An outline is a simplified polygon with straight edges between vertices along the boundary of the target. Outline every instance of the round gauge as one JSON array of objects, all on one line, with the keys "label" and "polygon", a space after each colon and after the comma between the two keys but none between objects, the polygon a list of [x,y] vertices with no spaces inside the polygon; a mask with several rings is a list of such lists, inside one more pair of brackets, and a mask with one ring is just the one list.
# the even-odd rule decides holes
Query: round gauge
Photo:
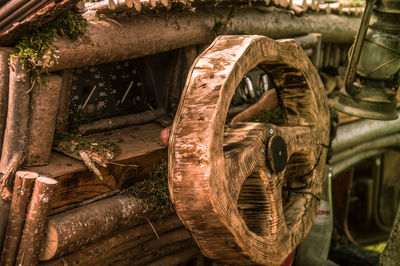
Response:
[{"label": "round gauge", "polygon": [[140,65],[137,61],[132,60],[128,61],[124,61],[115,63],[110,73],[108,78],[110,83],[110,93],[115,109],[123,112],[126,111],[136,111],[134,112],[144,111],[149,109],[146,105],[146,99],[144,89],[144,85],[142,75],[140,72]]},{"label": "round gauge", "polygon": [[98,118],[103,116],[107,106],[108,102],[108,90],[107,81],[103,74],[99,70],[98,68],[93,66],[94,67],[89,67],[78,69],[74,73],[72,84],[71,99],[71,107],[74,112],[84,112],[89,116],[94,118]]}]

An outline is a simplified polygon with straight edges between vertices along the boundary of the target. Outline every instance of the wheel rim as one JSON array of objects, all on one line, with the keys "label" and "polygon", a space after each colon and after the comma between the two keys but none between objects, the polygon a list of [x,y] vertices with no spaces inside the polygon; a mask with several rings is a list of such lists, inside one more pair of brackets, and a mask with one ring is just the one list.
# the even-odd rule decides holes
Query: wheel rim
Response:
[{"label": "wheel rim", "polygon": [[[262,36],[221,36],[216,39],[210,47],[197,58],[191,69],[172,129],[169,148],[169,187],[172,200],[181,219],[206,256],[225,263],[279,265],[307,234],[315,217],[322,188],[322,177],[329,138],[329,113],[324,88],[315,69],[300,48],[293,41],[277,42]],[[224,126],[230,102],[236,87],[247,72],[257,66],[267,72],[275,82],[285,120],[285,126],[256,123],[242,123],[234,124],[224,132]],[[273,136],[280,136],[287,145],[288,163],[281,172],[274,168],[273,148],[270,143]],[[282,202],[282,187],[288,191],[284,208]]]}]

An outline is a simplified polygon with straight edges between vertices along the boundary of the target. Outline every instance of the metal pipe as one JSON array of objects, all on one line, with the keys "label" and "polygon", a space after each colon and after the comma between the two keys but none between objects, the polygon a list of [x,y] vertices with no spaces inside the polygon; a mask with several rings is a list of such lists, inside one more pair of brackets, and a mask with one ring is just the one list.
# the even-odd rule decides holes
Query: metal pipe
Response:
[{"label": "metal pipe", "polygon": [[11,26],[15,23],[22,20],[38,9],[47,2],[49,1],[45,0],[32,0],[30,1],[29,1],[17,10],[0,22],[0,30],[4,30]]},{"label": "metal pipe", "polygon": [[29,2],[29,0],[14,0],[8,2],[0,8],[0,21],[1,21],[11,14],[16,10],[25,4]]},{"label": "metal pipe", "polygon": [[364,143],[361,144],[350,149],[347,149],[342,152],[333,155],[329,162],[332,164],[351,158],[357,154],[365,152],[365,151],[385,148],[396,147],[400,147],[400,134],[394,134],[396,135],[392,135],[388,136]]},{"label": "metal pipe", "polygon": [[354,122],[350,124],[346,124],[339,126],[337,131],[337,135],[333,141],[331,148],[334,154],[335,154],[365,142],[373,140],[388,135],[396,133],[400,131],[400,118],[390,121],[367,120],[367,119]]},{"label": "metal pipe", "polygon": [[363,160],[383,153],[390,149],[388,149],[382,148],[384,149],[371,150],[361,153],[358,154],[350,158],[331,165],[333,178],[339,174],[350,167],[353,166]]}]

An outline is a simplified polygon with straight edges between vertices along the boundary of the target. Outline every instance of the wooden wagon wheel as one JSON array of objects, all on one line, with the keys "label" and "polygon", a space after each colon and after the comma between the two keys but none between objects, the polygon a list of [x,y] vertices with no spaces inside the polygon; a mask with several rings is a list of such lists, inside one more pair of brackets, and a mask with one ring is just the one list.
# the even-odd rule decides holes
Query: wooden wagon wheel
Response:
[{"label": "wooden wagon wheel", "polygon": [[[218,261],[229,264],[256,264],[279,265],[307,234],[315,218],[321,195],[324,168],[329,138],[329,113],[325,90],[316,70],[302,50],[292,41],[278,42],[262,36],[220,36],[196,60],[191,69],[171,133],[169,148],[169,187],[172,200],[179,216],[205,255]],[[285,121],[285,126],[259,123],[238,123],[226,128],[225,123],[230,102],[236,87],[247,72],[257,66],[264,70],[275,82]]]}]

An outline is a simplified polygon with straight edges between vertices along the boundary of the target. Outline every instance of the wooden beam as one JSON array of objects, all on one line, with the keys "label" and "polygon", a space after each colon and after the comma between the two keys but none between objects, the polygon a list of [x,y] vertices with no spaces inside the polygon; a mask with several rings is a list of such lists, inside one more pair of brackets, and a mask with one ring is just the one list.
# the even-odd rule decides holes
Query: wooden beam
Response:
[{"label": "wooden beam", "polygon": [[[90,21],[88,31],[84,37],[74,42],[64,39],[57,40],[54,44],[58,51],[60,57],[55,65],[50,67],[50,71],[73,68],[118,61],[164,52],[183,47],[210,42],[214,39],[216,34],[214,28],[218,21],[225,22],[230,11],[226,8],[213,11],[203,11],[174,13],[170,12],[168,17],[133,16],[121,25],[113,20],[104,20]],[[351,43],[358,28],[360,18],[355,18],[330,14],[331,15],[305,14],[300,17],[295,17],[283,12],[277,12],[263,13],[256,9],[244,8],[231,18],[221,34],[255,34],[264,35],[274,38],[283,38],[315,32],[322,33],[322,41],[338,43]]]},{"label": "wooden beam", "polygon": [[[167,158],[167,148],[159,143],[159,134],[163,128],[159,125],[155,123],[144,124],[90,135],[90,137],[100,140],[112,140],[120,146],[121,150],[121,154],[112,161],[106,168],[98,167],[104,179],[103,182],[96,176],[85,166],[83,162],[61,154],[57,152],[53,152],[50,157],[49,164],[45,166],[27,167],[25,169],[30,171],[34,171],[42,175],[48,176],[58,181],[58,185],[52,201],[52,208],[58,208],[65,205],[75,203],[98,196],[98,195],[119,189],[127,179],[133,179],[142,177],[149,173],[153,170],[154,165]],[[139,168],[131,167],[138,164]]]}]

